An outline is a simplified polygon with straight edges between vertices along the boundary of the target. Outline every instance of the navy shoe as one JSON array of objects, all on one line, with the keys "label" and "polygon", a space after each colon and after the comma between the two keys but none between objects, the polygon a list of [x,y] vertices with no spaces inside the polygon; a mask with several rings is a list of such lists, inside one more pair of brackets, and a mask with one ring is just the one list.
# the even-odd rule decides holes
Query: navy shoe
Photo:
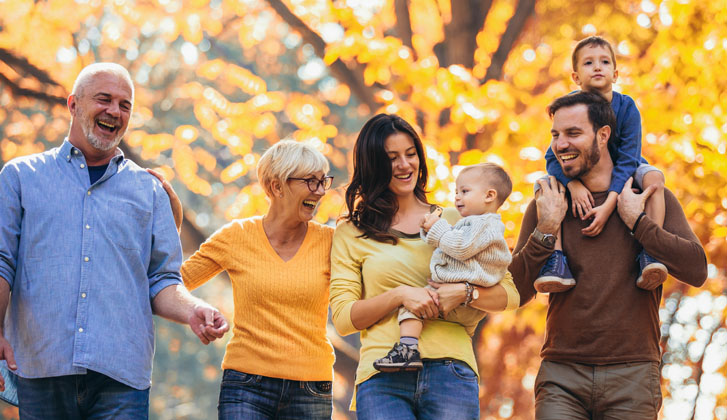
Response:
[{"label": "navy shoe", "polygon": [[638,260],[640,268],[640,274],[636,282],[637,287],[647,290],[654,290],[666,281],[668,273],[668,271],[664,264],[661,263],[642,250],[638,256]]},{"label": "navy shoe", "polygon": [[570,289],[575,286],[576,282],[568,266],[567,259],[561,250],[555,250],[548,259],[543,267],[540,271],[538,277],[534,283],[534,287],[538,292],[543,293],[563,292]]},{"label": "navy shoe", "polygon": [[386,356],[375,361],[373,365],[376,370],[383,372],[416,371],[421,370],[423,367],[422,361],[417,346],[398,343],[396,343]]}]

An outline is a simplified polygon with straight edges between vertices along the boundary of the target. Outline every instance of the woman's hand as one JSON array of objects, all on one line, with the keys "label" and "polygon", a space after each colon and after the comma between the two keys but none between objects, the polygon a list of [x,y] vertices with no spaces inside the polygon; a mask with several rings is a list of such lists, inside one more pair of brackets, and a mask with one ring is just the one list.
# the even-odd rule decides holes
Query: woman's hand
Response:
[{"label": "woman's hand", "polygon": [[178,232],[181,232],[181,227],[183,219],[183,207],[181,201],[169,182],[166,180],[162,174],[152,169],[145,169],[160,181],[165,191],[168,195],[173,213],[173,215]]},{"label": "woman's hand", "polygon": [[406,286],[400,286],[402,295],[402,305],[408,310],[418,317],[423,319],[426,318],[437,318],[439,314],[438,301],[438,297],[436,292],[425,288]]},{"label": "woman's hand", "polygon": [[466,298],[466,288],[464,283],[435,283],[429,280],[429,285],[435,289],[438,296],[439,304],[439,310],[445,318],[448,313],[465,302]]}]

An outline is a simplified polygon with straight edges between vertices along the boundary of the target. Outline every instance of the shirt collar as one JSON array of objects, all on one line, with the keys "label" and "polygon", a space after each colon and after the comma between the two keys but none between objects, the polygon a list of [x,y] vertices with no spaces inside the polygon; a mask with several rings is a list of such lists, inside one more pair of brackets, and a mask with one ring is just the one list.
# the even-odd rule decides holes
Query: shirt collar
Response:
[{"label": "shirt collar", "polygon": [[[73,156],[82,155],[82,151],[76,147],[71,144],[67,136],[60,147],[59,154],[60,157],[69,162]],[[118,165],[125,157],[123,152],[121,148],[117,147],[114,155],[109,163],[113,162]]]}]

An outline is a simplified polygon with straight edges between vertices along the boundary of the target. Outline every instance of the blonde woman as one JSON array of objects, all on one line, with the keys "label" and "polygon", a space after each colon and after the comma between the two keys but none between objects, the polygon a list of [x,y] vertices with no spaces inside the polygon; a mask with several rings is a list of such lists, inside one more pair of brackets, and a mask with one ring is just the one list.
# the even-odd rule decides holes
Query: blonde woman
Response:
[{"label": "blonde woman", "polygon": [[232,284],[234,305],[233,335],[227,346],[222,365],[224,370],[219,399],[218,414],[220,419],[330,419],[332,411],[331,381],[334,351],[326,336],[327,313],[330,273],[330,253],[333,228],[312,221],[317,205],[331,185],[332,177],[327,175],[329,165],[325,157],[310,145],[291,141],[280,141],[266,151],[260,159],[257,169],[258,178],[270,202],[269,212],[265,215],[231,221],[216,232],[183,264],[181,271],[185,285],[191,289],[199,287],[222,271],[227,271]]}]

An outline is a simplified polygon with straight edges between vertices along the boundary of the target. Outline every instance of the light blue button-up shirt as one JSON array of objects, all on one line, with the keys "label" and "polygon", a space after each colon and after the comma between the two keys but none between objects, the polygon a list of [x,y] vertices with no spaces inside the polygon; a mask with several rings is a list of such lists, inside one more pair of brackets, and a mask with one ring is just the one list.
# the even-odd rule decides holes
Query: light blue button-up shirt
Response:
[{"label": "light blue button-up shirt", "polygon": [[164,287],[181,283],[182,250],[167,195],[158,180],[121,154],[112,158],[104,175],[91,186],[83,153],[66,141],[59,147],[42,153],[10,160],[0,172],[0,276],[11,285],[11,300],[5,323],[5,335],[14,349],[19,375],[28,379],[85,373],[87,369],[99,372],[136,389],[145,389],[150,386],[154,345],[154,332],[151,301]]}]

